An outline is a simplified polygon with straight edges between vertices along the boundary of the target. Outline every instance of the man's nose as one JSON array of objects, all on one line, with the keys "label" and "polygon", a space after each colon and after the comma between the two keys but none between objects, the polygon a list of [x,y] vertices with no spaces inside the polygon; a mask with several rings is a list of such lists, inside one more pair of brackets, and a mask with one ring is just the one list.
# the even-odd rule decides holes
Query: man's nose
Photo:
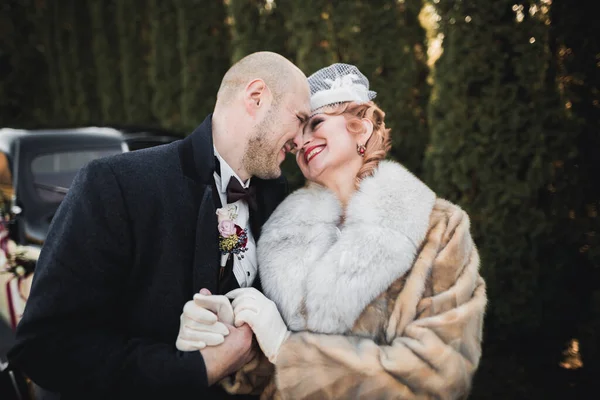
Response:
[{"label": "man's nose", "polygon": [[299,130],[295,136],[294,135],[293,141],[296,150],[299,151],[303,146],[306,138],[304,137],[303,132],[302,130]]}]

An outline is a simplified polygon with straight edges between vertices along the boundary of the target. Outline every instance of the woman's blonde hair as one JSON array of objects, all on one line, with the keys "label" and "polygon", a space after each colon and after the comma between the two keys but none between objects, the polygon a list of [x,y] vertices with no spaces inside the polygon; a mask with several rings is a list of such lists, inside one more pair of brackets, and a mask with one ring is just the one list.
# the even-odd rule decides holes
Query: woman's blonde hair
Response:
[{"label": "woman's blonde hair", "polygon": [[324,113],[328,115],[343,115],[347,120],[347,128],[349,132],[356,134],[364,134],[365,128],[360,119],[367,118],[373,123],[373,133],[366,143],[366,150],[364,155],[363,164],[358,173],[356,179],[356,186],[358,187],[362,179],[373,175],[381,160],[385,158],[391,146],[390,133],[390,129],[385,127],[385,114],[373,101],[359,104],[352,102],[347,102],[327,107]]}]

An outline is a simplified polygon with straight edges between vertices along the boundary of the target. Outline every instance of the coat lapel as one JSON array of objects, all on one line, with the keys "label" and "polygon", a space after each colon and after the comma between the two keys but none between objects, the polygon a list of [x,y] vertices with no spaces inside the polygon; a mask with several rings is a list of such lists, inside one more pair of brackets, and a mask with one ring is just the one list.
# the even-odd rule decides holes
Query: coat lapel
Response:
[{"label": "coat lapel", "polygon": [[214,200],[214,194],[211,186],[207,186],[204,193],[199,209],[196,226],[196,236],[194,253],[193,278],[193,293],[197,293],[203,288],[207,288],[213,293],[217,293],[218,283],[219,259],[217,221],[216,210]]},{"label": "coat lapel", "polygon": [[[256,207],[250,210],[250,224],[255,242],[258,245],[262,230],[262,226],[270,216],[274,210],[285,197],[288,193],[287,182],[282,176],[279,179],[267,181],[256,178],[253,178],[252,185],[256,186]],[[257,274],[252,286],[261,292],[263,291],[260,274]]]},{"label": "coat lapel", "polygon": [[218,237],[216,209],[220,201],[214,190],[214,180],[213,175],[215,167],[212,138],[211,113],[194,132],[181,142],[180,149],[180,159],[183,173],[188,179],[199,202],[198,212],[196,218],[196,226],[194,250],[192,294],[197,293],[202,288],[206,288],[214,293],[217,289],[219,262]]},{"label": "coat lapel", "polygon": [[261,193],[257,191],[256,198],[256,204],[254,207],[250,207],[249,222],[252,234],[256,244],[260,236],[261,227],[264,222],[264,216],[263,218],[264,210],[264,204],[261,198],[259,197]]},{"label": "coat lapel", "polygon": [[252,183],[256,190],[256,207],[250,210],[250,223],[255,242],[258,243],[262,230],[262,226],[270,216],[274,210],[285,197],[288,193],[287,182],[283,177],[273,180],[262,180],[253,176]]}]

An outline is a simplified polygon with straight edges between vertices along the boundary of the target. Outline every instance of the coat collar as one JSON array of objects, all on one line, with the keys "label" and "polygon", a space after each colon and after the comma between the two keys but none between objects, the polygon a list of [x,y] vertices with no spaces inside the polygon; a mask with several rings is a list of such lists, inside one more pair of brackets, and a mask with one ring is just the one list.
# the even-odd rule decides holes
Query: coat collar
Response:
[{"label": "coat collar", "polygon": [[291,329],[328,333],[343,333],[349,331],[360,314],[371,302],[411,268],[429,226],[429,218],[435,202],[435,193],[398,163],[382,162],[373,177],[365,178],[347,206],[345,226],[338,232],[337,227],[342,209],[335,195],[324,187],[314,184],[293,193],[277,209],[263,228],[263,234],[258,245],[259,272],[265,294],[274,301]]},{"label": "coat collar", "polygon": [[215,167],[214,152],[212,134],[212,114],[209,114],[201,124],[188,136],[181,142],[179,150],[181,167],[184,175],[196,182],[208,185],[212,184]]}]

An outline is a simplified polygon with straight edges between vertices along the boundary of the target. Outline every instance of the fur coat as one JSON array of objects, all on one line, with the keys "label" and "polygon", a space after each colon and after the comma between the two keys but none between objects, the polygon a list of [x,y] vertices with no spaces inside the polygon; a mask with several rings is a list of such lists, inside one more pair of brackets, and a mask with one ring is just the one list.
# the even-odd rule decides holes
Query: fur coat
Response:
[{"label": "fur coat", "polygon": [[459,207],[437,197],[430,189],[399,164],[384,160],[372,177],[366,178],[348,204],[343,225],[338,227],[343,211],[333,192],[314,183],[293,193],[278,207],[264,227],[258,247],[259,271],[265,295],[274,301],[292,334],[282,346],[275,365],[270,364],[262,354],[221,385],[233,393],[262,393],[262,398],[454,399],[467,397],[481,354],[483,316],[486,303],[485,284],[479,273],[479,257],[469,231],[469,218]]}]

